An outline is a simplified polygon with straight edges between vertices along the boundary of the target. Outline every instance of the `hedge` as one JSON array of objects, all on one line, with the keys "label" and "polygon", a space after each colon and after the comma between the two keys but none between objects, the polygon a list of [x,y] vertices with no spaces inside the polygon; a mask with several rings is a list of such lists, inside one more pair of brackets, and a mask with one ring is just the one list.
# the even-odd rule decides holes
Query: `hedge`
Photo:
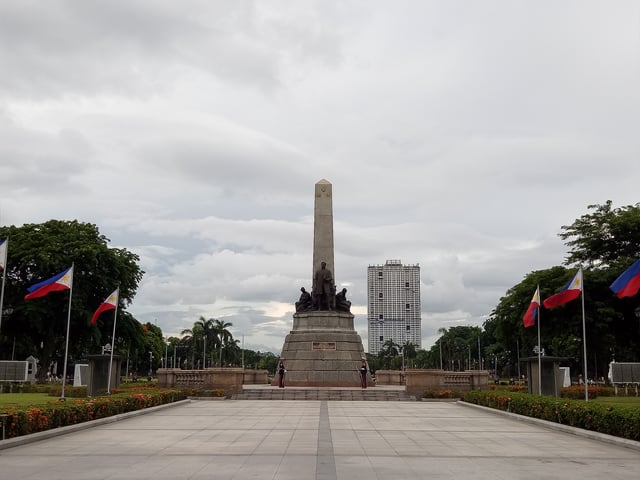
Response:
[{"label": "hedge", "polygon": [[5,420],[5,432],[6,438],[10,438],[102,418],[164,404],[175,402],[186,398],[185,392],[181,390],[140,388],[128,390],[124,393],[115,393],[109,396],[90,398],[68,398],[64,401],[44,405],[23,407],[9,407],[5,410],[8,416]]},{"label": "hedge", "polygon": [[640,411],[637,407],[609,406],[583,401],[513,392],[505,392],[481,390],[476,390],[462,393],[463,401],[531,417],[633,440],[640,441]]}]

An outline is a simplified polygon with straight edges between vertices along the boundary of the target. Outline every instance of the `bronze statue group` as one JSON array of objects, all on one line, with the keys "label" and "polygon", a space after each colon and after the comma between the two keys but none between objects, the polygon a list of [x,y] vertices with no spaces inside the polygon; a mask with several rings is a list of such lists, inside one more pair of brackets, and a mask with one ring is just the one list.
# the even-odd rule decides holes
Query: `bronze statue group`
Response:
[{"label": "bronze statue group", "polygon": [[313,280],[312,293],[307,292],[305,288],[301,287],[301,294],[299,299],[295,304],[296,308],[296,312],[319,311],[339,311],[350,312],[351,302],[346,299],[347,288],[343,288],[341,291],[336,293],[336,288],[332,274],[330,270],[326,268],[326,262],[322,262],[320,269],[315,272]]}]

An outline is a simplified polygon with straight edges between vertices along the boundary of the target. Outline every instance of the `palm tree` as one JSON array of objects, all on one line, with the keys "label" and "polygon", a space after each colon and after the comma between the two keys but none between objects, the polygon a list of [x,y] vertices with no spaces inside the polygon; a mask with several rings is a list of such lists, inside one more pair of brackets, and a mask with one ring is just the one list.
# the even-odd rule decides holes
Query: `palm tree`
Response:
[{"label": "palm tree", "polygon": [[216,342],[220,352],[220,367],[222,367],[222,351],[223,345],[227,344],[233,341],[233,337],[228,328],[233,326],[232,323],[217,319],[213,319],[212,330],[216,337]]},{"label": "palm tree", "polygon": [[411,361],[412,369],[413,365],[413,364],[412,360],[416,357],[417,353],[417,349],[415,344],[410,341],[406,341],[402,346],[401,349],[405,360],[407,360]]},{"label": "palm tree", "polygon": [[400,346],[391,339],[389,339],[384,342],[381,349],[378,354],[380,358],[384,360],[385,364],[385,368],[389,369],[391,360],[399,354],[399,350]]},{"label": "palm tree", "polygon": [[239,365],[241,360],[240,358],[241,354],[240,340],[233,339],[225,343],[223,347],[223,353],[228,362],[235,366]]}]

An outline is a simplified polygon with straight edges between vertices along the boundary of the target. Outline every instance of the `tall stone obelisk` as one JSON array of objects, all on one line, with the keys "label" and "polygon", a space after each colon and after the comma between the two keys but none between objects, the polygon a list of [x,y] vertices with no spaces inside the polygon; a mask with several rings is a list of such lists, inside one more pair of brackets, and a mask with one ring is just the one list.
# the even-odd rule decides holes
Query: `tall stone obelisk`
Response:
[{"label": "tall stone obelisk", "polygon": [[[323,302],[316,298],[313,302],[313,306],[297,312],[293,315],[293,328],[285,339],[281,355],[287,371],[285,381],[286,386],[335,386],[360,387],[360,369],[361,361],[365,356],[361,338],[354,329],[354,317],[349,310],[336,310],[336,302]],[[318,279],[317,273],[325,262],[325,269],[329,270],[331,281],[335,282],[333,228],[332,197],[332,185],[324,179],[315,184],[313,267],[312,278]],[[335,295],[335,283],[331,286],[331,295]],[[277,377],[272,384],[277,385]]]},{"label": "tall stone obelisk", "polygon": [[323,178],[315,184],[314,223],[313,265],[312,276],[321,268],[321,263],[325,261],[327,270],[332,272],[335,279],[334,258],[333,219],[332,198],[332,184]]}]

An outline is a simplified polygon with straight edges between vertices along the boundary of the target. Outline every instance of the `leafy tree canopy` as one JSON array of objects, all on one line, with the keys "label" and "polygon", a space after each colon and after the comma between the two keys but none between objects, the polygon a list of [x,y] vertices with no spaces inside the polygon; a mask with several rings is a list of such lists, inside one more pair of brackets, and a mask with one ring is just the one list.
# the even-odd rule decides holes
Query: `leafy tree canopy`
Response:
[{"label": "leafy tree canopy", "polygon": [[588,209],[593,211],[582,216],[570,225],[561,227],[562,231],[559,235],[570,248],[565,264],[570,265],[582,264],[594,268],[622,267],[620,264],[629,264],[640,257],[640,204],[626,206],[614,209],[609,199],[604,205],[589,205]]},{"label": "leafy tree canopy", "polygon": [[532,299],[535,289],[539,285],[542,300],[561,290],[580,264],[584,266],[584,283],[583,298],[552,310],[540,309],[541,342],[546,354],[570,358],[573,367],[582,370],[582,354],[583,344],[581,303],[584,298],[589,372],[591,376],[604,376],[608,363],[613,357],[625,361],[640,361],[640,325],[634,311],[640,304],[638,296],[621,300],[615,297],[608,286],[632,263],[640,257],[640,204],[615,208],[609,200],[603,205],[589,205],[591,212],[582,216],[570,225],[562,227],[560,235],[570,249],[565,264],[571,268],[555,266],[545,270],[531,272],[519,283],[507,291],[505,296],[501,299],[484,326],[486,332],[492,332],[493,351],[512,351],[515,343],[525,356],[532,355],[533,347],[537,345],[537,328],[523,328],[522,318]]},{"label": "leafy tree canopy", "polygon": [[[69,292],[56,292],[41,298],[24,301],[28,286],[51,277],[74,265],[70,330],[70,358],[77,358],[88,353],[99,353],[99,346],[109,342],[112,333],[113,317],[106,314],[101,315],[97,327],[90,326],[90,319],[94,311],[115,288],[120,288],[118,315],[118,320],[123,322],[117,334],[121,336],[122,331],[132,334],[136,327],[131,316],[127,314],[125,308],[131,302],[144,273],[138,265],[139,257],[123,248],[112,248],[108,246],[109,239],[99,233],[96,225],[75,221],[51,220],[41,224],[28,224],[21,226],[0,227],[0,238],[9,238],[4,306],[6,311],[12,313],[3,317],[0,341],[3,341],[2,355],[6,358],[7,344],[16,339],[16,358],[24,358],[31,354],[40,360],[41,367],[47,368],[52,360],[63,361],[64,347],[68,310]],[[139,333],[129,340],[140,341]]]}]

